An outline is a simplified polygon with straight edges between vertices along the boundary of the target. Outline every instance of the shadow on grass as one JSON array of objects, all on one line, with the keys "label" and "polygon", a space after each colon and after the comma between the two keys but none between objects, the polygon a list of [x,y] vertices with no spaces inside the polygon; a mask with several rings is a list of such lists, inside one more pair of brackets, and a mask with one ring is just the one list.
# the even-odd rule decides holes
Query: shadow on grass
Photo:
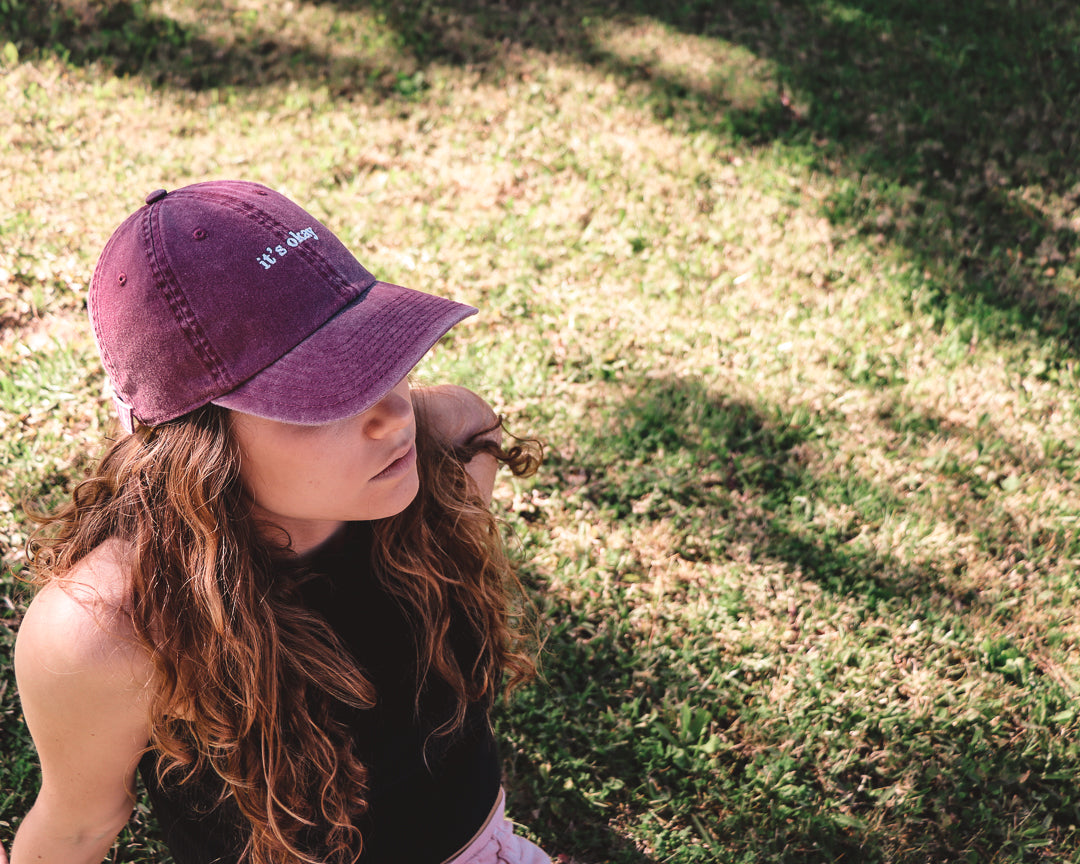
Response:
[{"label": "shadow on grass", "polygon": [[[874,553],[855,540],[866,525],[875,525],[910,506],[895,490],[852,475],[841,479],[814,477],[805,466],[823,435],[820,415],[767,416],[758,406],[716,395],[703,382],[664,378],[644,380],[638,393],[617,409],[619,415],[595,438],[583,432],[579,450],[567,460],[555,456],[553,471],[563,486],[573,488],[599,512],[621,522],[640,523],[663,518],[673,526],[672,551],[691,561],[724,561],[734,547],[744,550],[749,562],[777,561],[837,594],[862,597],[871,612],[878,604],[896,599],[941,605],[943,609],[982,608],[983,601],[973,592],[957,594],[941,574]],[[851,523],[825,529],[812,520],[816,508],[845,509],[857,514]]]},{"label": "shadow on grass", "polygon": [[[534,48],[570,61],[600,67],[644,88],[656,115],[729,140],[786,145],[794,159],[841,181],[823,208],[836,226],[863,232],[873,242],[898,244],[914,264],[911,290],[944,327],[958,318],[976,319],[984,334],[1006,339],[1033,332],[1071,353],[1080,346],[1080,280],[1075,255],[1080,182],[1076,159],[1080,135],[1080,8],[1067,0],[983,0],[965,4],[894,0],[731,0],[578,0],[526,3],[503,0],[323,0],[334,11],[370,11],[398,35],[393,48],[406,71],[436,63],[470,65],[498,78],[518,71],[521,49]],[[414,98],[424,85],[396,68],[394,58],[377,61],[343,45],[334,56],[250,24],[228,44],[215,44],[197,31],[132,0],[69,1],[56,4],[19,4],[0,29],[0,41],[10,38],[79,63],[105,61],[121,74],[142,74],[157,84],[192,88],[253,87],[284,81],[326,85],[334,95]],[[663,64],[663,50],[676,50],[680,40],[700,36],[714,44],[739,45],[772,66],[753,105],[735,104],[729,90],[738,83],[701,70]],[[672,38],[653,52],[596,41],[597,21],[625,29],[658,26]]]},{"label": "shadow on grass", "polygon": [[[598,559],[578,584],[539,598],[550,628],[544,684],[512,702],[501,721],[516,751],[513,774],[522,778],[522,800],[539,813],[539,823],[590,862],[612,854],[610,837],[582,826],[561,834],[568,813],[640,826],[654,818],[699,847],[702,861],[737,861],[752,853],[782,862],[833,861],[1028,860],[1048,849],[1076,851],[1080,798],[1072,781],[1080,769],[1080,746],[1067,692],[1015,659],[1024,656],[1004,637],[984,643],[974,634],[991,627],[991,609],[975,593],[956,594],[947,575],[903,564],[850,540],[898,503],[890,490],[848,483],[831,490],[807,469],[808,451],[822,446],[819,432],[803,418],[772,415],[749,403],[719,396],[697,381],[643,380],[639,390],[575,436],[577,452],[552,458],[553,483],[597,525],[666,523],[672,531],[668,553],[707,563],[771,564],[821,586],[855,614],[852,657],[821,652],[815,661],[785,666],[784,651],[813,652],[812,641],[782,649],[777,657],[761,657],[718,635],[751,610],[736,590],[710,585],[709,604],[724,614],[698,620],[682,610],[644,635],[633,613],[650,604],[631,592],[647,575]],[[879,706],[872,683],[864,704],[843,690],[853,663],[882,620],[895,621],[894,633],[932,621],[957,635],[955,660],[927,659],[928,674],[948,677],[933,694],[965,693],[962,677],[973,673],[1000,680],[1001,698],[935,702],[932,710],[905,695]],[[831,534],[813,523],[808,504],[828,498],[856,513],[850,532]],[[785,693],[783,709],[772,701],[776,692]]]},{"label": "shadow on grass", "polygon": [[[422,60],[506,65],[507,45],[537,48],[616,72],[626,82],[646,85],[656,115],[729,139],[790,145],[794,159],[844,181],[825,205],[825,212],[839,228],[853,227],[879,243],[899,243],[914,264],[919,297],[942,319],[975,318],[985,333],[1007,338],[1032,330],[1074,352],[1080,344],[1080,288],[1075,257],[1080,180],[1075,157],[1080,144],[1080,9],[1066,0],[986,0],[962,4],[923,3],[918,0],[861,0],[842,4],[826,0],[736,0],[724,4],[703,0],[624,0],[522,4],[477,0],[445,0],[422,4],[380,3]],[[705,84],[692,68],[672,71],[646,48],[621,52],[595,41],[584,22],[602,20],[630,28],[656,21],[676,36],[666,46],[678,61],[679,38],[699,36],[744,47],[773,65],[773,79],[753,105],[737,106],[719,74]]]},{"label": "shadow on grass", "polygon": [[75,65],[103,64],[118,76],[139,75],[154,85],[199,91],[215,88],[249,89],[290,82],[317,86],[325,83],[336,96],[368,92],[379,98],[393,95],[392,84],[386,84],[386,68],[357,53],[334,56],[301,42],[291,42],[280,33],[262,28],[255,22],[237,23],[231,40],[219,41],[207,38],[202,29],[152,11],[140,0],[64,0],[58,3],[20,5],[0,26],[0,42],[10,40],[19,45],[23,54],[29,49],[56,56]]}]

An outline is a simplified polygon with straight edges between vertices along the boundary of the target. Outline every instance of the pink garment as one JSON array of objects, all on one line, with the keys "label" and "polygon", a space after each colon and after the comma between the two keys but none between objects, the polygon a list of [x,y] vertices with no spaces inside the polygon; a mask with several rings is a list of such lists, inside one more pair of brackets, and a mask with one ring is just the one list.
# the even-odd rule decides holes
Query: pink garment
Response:
[{"label": "pink garment", "polygon": [[552,864],[550,857],[541,849],[530,841],[513,833],[513,824],[505,817],[505,795],[501,790],[499,799],[486,825],[469,844],[445,864]]}]

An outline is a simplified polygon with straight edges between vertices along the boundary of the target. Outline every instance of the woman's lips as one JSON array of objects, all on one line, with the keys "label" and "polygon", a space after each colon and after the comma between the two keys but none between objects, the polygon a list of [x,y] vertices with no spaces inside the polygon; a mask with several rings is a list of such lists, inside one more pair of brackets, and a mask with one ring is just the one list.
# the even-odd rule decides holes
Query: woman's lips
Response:
[{"label": "woman's lips", "polygon": [[393,461],[385,468],[372,478],[375,479],[387,479],[396,477],[409,471],[415,463],[416,459],[416,451],[415,444],[412,444],[404,454]]}]

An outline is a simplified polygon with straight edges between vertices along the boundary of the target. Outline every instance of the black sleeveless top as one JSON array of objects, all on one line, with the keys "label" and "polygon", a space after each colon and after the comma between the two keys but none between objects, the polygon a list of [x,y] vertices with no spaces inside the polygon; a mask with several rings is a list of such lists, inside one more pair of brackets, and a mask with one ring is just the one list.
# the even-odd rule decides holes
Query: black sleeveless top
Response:
[{"label": "black sleeveless top", "polygon": [[[442,680],[431,680],[422,691],[419,719],[416,710],[415,644],[406,617],[394,599],[381,589],[371,571],[371,531],[365,522],[348,526],[345,542],[317,554],[310,566],[317,576],[301,588],[305,604],[324,615],[377,689],[377,706],[362,710],[340,704],[340,711],[350,720],[361,759],[369,769],[368,810],[361,824],[363,864],[393,863],[438,864],[453,855],[480,829],[496,801],[501,780],[499,762],[489,721],[489,704],[470,704],[463,729],[448,738],[430,734],[448,717],[454,703],[451,690]],[[156,816],[176,864],[231,864],[237,860],[247,837],[244,820],[231,800],[214,808],[221,786],[213,771],[182,785],[159,786],[155,775],[156,753],[150,752],[139,765]],[[468,660],[469,638],[450,633],[460,659]]]}]

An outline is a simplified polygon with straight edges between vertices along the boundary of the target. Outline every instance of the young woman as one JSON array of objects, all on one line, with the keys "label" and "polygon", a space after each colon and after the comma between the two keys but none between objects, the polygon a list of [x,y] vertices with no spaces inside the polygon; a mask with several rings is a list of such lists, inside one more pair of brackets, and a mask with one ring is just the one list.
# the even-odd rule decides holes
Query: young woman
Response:
[{"label": "young woman", "polygon": [[140,773],[176,864],[363,861],[404,864],[548,862],[545,853],[513,832],[503,813],[499,764],[488,716],[496,690],[525,680],[533,668],[507,606],[514,579],[488,506],[499,461],[519,473],[534,470],[538,456],[526,445],[502,449],[499,420],[483,400],[461,387],[410,388],[407,374],[440,337],[475,308],[375,280],[324,225],[282,195],[250,182],[212,182],[155,194],[114,233],[97,264],[88,301],[94,332],[125,431],[65,508],[46,518],[32,554],[39,589],[20,627],[14,661],[24,713],[42,764],[42,789],[15,836],[11,864],[100,862],[129,818]]}]

